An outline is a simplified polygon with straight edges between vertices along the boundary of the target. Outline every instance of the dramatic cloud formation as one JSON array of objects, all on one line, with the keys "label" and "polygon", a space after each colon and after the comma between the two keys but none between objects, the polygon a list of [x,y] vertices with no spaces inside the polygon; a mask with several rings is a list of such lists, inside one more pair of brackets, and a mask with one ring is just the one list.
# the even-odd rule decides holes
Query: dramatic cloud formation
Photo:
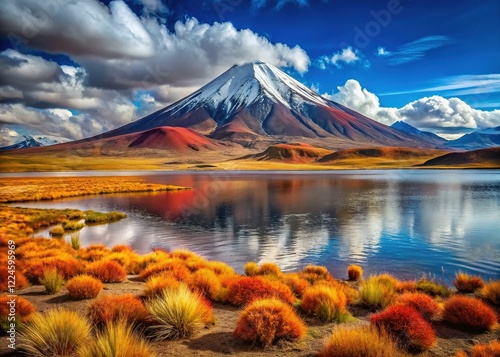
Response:
[{"label": "dramatic cloud formation", "polygon": [[404,121],[420,129],[432,131],[449,138],[468,132],[472,129],[500,126],[500,110],[488,111],[477,110],[471,107],[459,98],[453,98],[447,99],[440,96],[425,97],[412,102],[400,108],[389,108],[381,107],[379,99],[376,95],[361,87],[360,83],[353,79],[349,79],[343,86],[338,86],[338,92],[331,94],[325,94],[324,96],[347,106],[369,117],[388,125],[400,120]]},{"label": "dramatic cloud formation", "polygon": [[389,64],[394,65],[398,65],[418,60],[424,57],[428,51],[447,45],[453,42],[451,38],[446,36],[427,36],[400,46],[396,51],[389,51],[382,47],[379,47],[377,51],[377,55],[388,59]]},{"label": "dramatic cloud formation", "polygon": [[338,68],[342,68],[343,65],[348,64],[353,64],[358,62],[362,62],[365,67],[369,67],[369,62],[366,60],[363,61],[361,52],[357,49],[353,50],[352,47],[347,47],[342,50],[335,53],[330,57],[328,56],[323,56],[317,60],[317,64],[320,69],[326,69],[328,65],[332,65]]},{"label": "dramatic cloud formation", "polygon": [[[96,0],[77,0],[63,3],[53,0],[43,2],[32,0],[0,3],[0,33],[7,35],[15,48],[28,46],[50,53],[69,55],[78,66],[63,66],[39,56],[23,54],[21,50],[8,49],[0,54],[0,124],[22,124],[50,135],[61,129],[61,135],[76,139],[94,135],[127,123],[183,97],[234,65],[260,59],[280,67],[291,67],[301,73],[307,72],[310,61],[305,51],[298,46],[290,47],[281,43],[274,43],[248,29],[238,30],[230,23],[202,24],[194,17],[176,23],[171,32],[156,14],[169,11],[159,0],[137,0],[143,7],[143,17],[137,17],[123,1],[113,0],[108,7]],[[71,116],[63,120],[54,110],[66,109]],[[57,123],[62,120],[63,124],[59,129]]]}]

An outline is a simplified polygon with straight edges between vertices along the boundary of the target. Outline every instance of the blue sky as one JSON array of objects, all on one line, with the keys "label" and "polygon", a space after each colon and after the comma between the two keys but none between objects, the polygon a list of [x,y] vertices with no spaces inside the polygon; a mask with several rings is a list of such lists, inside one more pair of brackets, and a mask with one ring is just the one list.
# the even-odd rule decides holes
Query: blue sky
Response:
[{"label": "blue sky", "polygon": [[390,0],[386,1],[350,0],[140,0],[120,1],[75,0],[71,6],[56,0],[20,0],[0,3],[0,32],[2,36],[0,62],[0,128],[12,128],[74,138],[86,137],[127,123],[183,97],[234,64],[259,59],[272,63],[322,94],[386,124],[403,119],[413,125],[452,138],[479,128],[500,125],[500,2],[496,0],[471,1]]}]

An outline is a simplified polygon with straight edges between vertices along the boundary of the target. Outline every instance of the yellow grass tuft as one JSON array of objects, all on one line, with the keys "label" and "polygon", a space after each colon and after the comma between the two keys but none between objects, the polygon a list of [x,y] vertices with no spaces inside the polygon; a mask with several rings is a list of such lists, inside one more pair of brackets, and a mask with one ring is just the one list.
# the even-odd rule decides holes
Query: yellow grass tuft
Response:
[{"label": "yellow grass tuft", "polygon": [[64,277],[56,270],[58,269],[50,268],[52,269],[45,270],[43,274],[43,278],[40,280],[42,284],[45,288],[47,293],[50,294],[54,294],[60,291],[64,283]]},{"label": "yellow grass tuft", "polygon": [[323,357],[399,357],[408,356],[404,353],[399,351],[396,345],[388,335],[380,332],[376,329],[372,327],[350,328],[339,327],[334,329],[333,333],[329,336],[318,356]]},{"label": "yellow grass tuft", "polygon": [[90,325],[84,318],[75,312],[64,309],[55,308],[43,314],[39,313],[33,315],[28,323],[20,334],[19,338],[20,346],[29,356],[39,357],[46,356],[75,356],[80,347],[84,345],[89,341],[90,335]]},{"label": "yellow grass tuft", "polygon": [[78,354],[79,357],[151,357],[155,357],[157,354],[149,343],[138,334],[134,332],[131,326],[124,320],[110,323],[106,327],[102,332],[98,332],[95,338],[88,344],[82,347]]},{"label": "yellow grass tuft", "polygon": [[156,324],[150,328],[153,338],[157,340],[174,339],[192,336],[198,330],[206,323],[212,319],[212,308],[197,293],[192,293],[186,285],[181,284],[178,289],[172,289],[164,290],[159,296],[152,299],[146,303],[146,310],[154,317]]},{"label": "yellow grass tuft", "polygon": [[361,266],[357,265],[349,265],[348,268],[348,276],[349,280],[354,281],[361,279],[363,272],[363,270]]},{"label": "yellow grass tuft", "polygon": [[386,274],[381,275],[372,276],[361,283],[359,293],[359,303],[371,309],[381,309],[386,307],[393,302],[396,295],[395,290],[397,286],[397,280]]}]

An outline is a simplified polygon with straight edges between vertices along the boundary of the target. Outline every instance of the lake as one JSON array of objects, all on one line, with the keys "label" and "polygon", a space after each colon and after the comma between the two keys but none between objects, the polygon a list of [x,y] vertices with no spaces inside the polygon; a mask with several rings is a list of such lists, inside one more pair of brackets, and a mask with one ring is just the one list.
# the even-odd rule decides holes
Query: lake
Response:
[{"label": "lake", "polygon": [[[309,264],[325,265],[337,278],[346,277],[347,265],[362,264],[366,274],[388,272],[401,279],[412,279],[427,274],[450,283],[455,272],[459,270],[481,275],[485,279],[500,279],[500,170],[357,170],[351,171],[307,172],[140,172],[119,173],[144,176],[148,181],[189,186],[194,189],[188,191],[136,194],[120,194],[84,197],[18,205],[36,207],[93,209],[99,211],[119,210],[128,214],[128,218],[115,223],[84,228],[81,232],[82,244],[102,243],[107,245],[128,244],[141,254],[157,247],[170,249],[185,248],[194,251],[209,259],[222,260],[242,272],[245,261],[276,262],[284,271],[295,270]],[[65,175],[112,175],[117,173],[84,172]]]}]

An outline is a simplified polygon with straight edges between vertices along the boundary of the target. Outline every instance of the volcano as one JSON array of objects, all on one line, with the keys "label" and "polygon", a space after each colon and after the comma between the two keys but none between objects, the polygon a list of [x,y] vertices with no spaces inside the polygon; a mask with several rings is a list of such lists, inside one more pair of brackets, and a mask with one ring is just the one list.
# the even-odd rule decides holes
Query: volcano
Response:
[{"label": "volcano", "polygon": [[322,142],[334,142],[336,147],[363,145],[421,147],[433,147],[437,144],[423,137],[391,128],[333,101],[328,100],[275,67],[260,61],[234,66],[189,96],[167,107],[129,124],[102,134],[99,138],[104,138],[144,131],[159,127],[179,127],[188,128],[213,139],[236,142],[245,146],[249,146],[263,140],[276,142],[295,141],[299,138],[314,140],[318,139]]}]

